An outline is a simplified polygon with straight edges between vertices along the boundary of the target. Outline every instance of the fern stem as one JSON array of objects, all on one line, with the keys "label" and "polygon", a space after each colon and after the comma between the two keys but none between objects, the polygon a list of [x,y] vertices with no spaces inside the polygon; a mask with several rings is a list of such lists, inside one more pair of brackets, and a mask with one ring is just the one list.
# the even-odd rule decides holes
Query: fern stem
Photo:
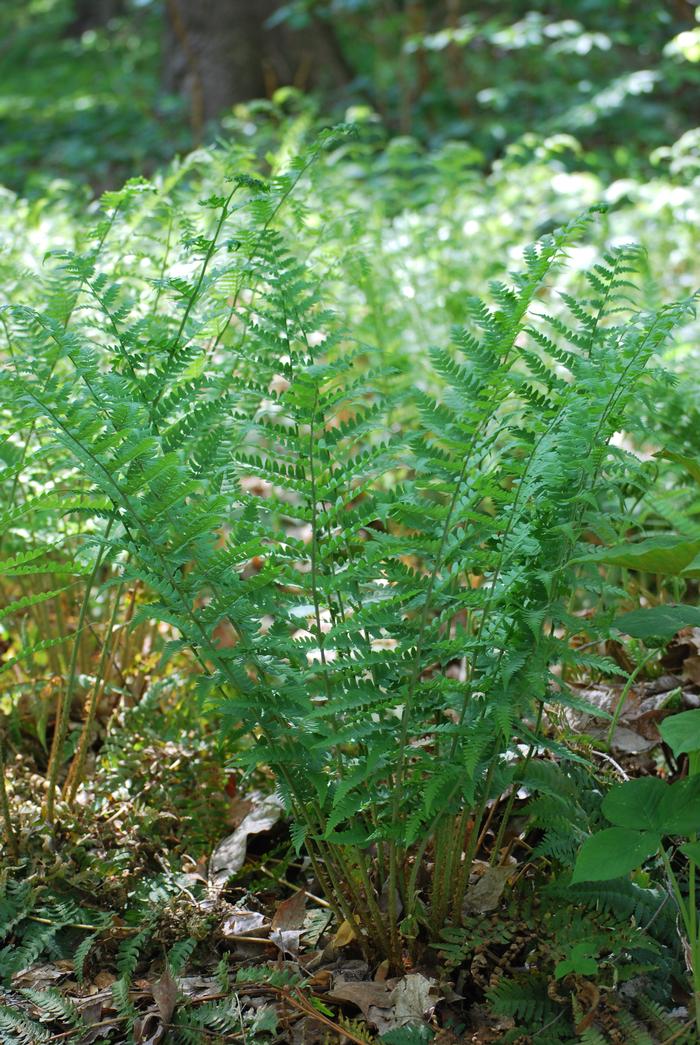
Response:
[{"label": "fern stem", "polygon": [[365,891],[365,895],[369,911],[370,918],[373,925],[383,953],[389,955],[391,950],[389,937],[387,935],[384,923],[384,918],[376,899],[374,888],[371,882],[363,853],[358,850],[357,854],[358,867]]},{"label": "fern stem", "polygon": [[[342,912],[343,918],[347,921],[363,950],[367,952],[367,956],[371,958],[371,950],[367,951],[368,936],[375,949],[378,941],[375,933],[375,927],[366,912],[362,913],[362,905],[357,891],[352,881],[352,876],[346,864],[339,860],[339,867],[334,867],[334,861],[338,855],[332,846],[328,846],[324,867],[327,872],[330,885],[328,892],[328,901],[334,901]],[[315,842],[320,855],[326,846],[324,843]],[[352,897],[353,905],[349,903],[346,894],[348,889]],[[358,920],[358,910],[361,914]]]},{"label": "fern stem", "polygon": [[437,933],[442,927],[446,919],[448,902],[450,863],[450,855],[454,847],[451,843],[450,834],[455,825],[449,817],[444,815],[433,836],[434,856],[434,866],[431,896],[430,917],[433,931]]},{"label": "fern stem", "polygon": [[[492,849],[491,864],[498,863],[499,853],[515,801],[517,790],[517,782],[522,779],[534,755],[536,747],[534,742],[529,745],[524,761],[517,768],[505,808],[502,813],[498,831]],[[535,736],[539,733],[544,712],[544,701],[539,701],[537,718],[534,730]]]},{"label": "fern stem", "polygon": [[64,795],[69,805],[74,802],[83,775],[86,758],[99,699],[104,691],[106,680],[110,672],[116,649],[116,642],[113,638],[124,585],[123,580],[117,590],[109,623],[102,645],[102,650],[95,680],[91,690],[81,734],[73,761],[69,769],[64,788]]},{"label": "fern stem", "polygon": [[[458,924],[462,915],[462,907],[466,893],[472,865],[477,852],[484,815],[488,801],[491,783],[495,769],[495,762],[491,761],[484,780],[483,793],[473,814],[473,825],[465,851],[455,877],[455,887],[453,899],[453,916]],[[458,844],[462,846],[462,836]]]},{"label": "fern stem", "polygon": [[9,853],[14,860],[19,859],[19,843],[14,829],[6,785],[6,777],[7,771],[5,753],[5,717],[3,713],[0,717],[0,810],[5,830],[5,838]]},{"label": "fern stem", "polygon": [[345,918],[345,914],[343,910],[343,906],[338,897],[330,879],[327,875],[322,855],[314,853],[313,845],[309,842],[305,842],[305,846],[315,874],[321,886],[322,890],[327,899],[340,925]]},{"label": "fern stem", "polygon": [[606,739],[607,750],[611,748],[615,732],[626,701],[632,687],[636,679],[640,674],[648,662],[657,654],[658,650],[651,650],[646,656],[641,659],[639,663],[630,674],[622,690],[614,711],[609,727]]},{"label": "fern stem", "polygon": [[[374,942],[375,946],[379,945],[379,950],[383,950],[383,943],[385,936],[383,926],[383,919],[374,898],[372,888],[365,868],[364,877],[358,861],[355,868],[349,863],[339,846],[329,845],[329,849],[337,863],[353,902],[355,914],[359,914],[359,923]],[[361,877],[367,880],[367,895],[363,897],[355,882],[355,871],[359,871]],[[355,849],[354,854],[357,859],[361,854]]]},{"label": "fern stem", "polygon": [[[53,823],[56,790],[62,750],[68,731],[72,701],[77,675],[77,664],[79,649],[78,638],[83,631],[92,592],[104,556],[104,544],[98,550],[93,568],[87,580],[79,614],[71,656],[65,693],[58,711],[47,773],[47,792],[44,810],[44,814],[48,823]],[[115,519],[114,512],[108,522],[103,539],[106,543]]]},{"label": "fern stem", "polygon": [[397,847],[393,839],[389,843],[389,868],[388,891],[388,905],[389,933],[391,952],[395,962],[401,953],[401,939],[398,926],[398,918],[399,876],[397,864],[398,858]]}]

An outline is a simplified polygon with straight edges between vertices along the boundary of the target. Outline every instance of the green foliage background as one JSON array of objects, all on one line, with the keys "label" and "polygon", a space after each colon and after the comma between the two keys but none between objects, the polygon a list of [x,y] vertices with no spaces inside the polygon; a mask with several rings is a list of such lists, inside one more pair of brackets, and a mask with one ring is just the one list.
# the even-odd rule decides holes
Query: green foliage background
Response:
[{"label": "green foliage background", "polygon": [[[433,148],[453,139],[467,143],[472,164],[486,170],[516,142],[535,136],[573,135],[581,147],[566,165],[597,171],[603,178],[649,171],[654,149],[670,144],[695,127],[700,76],[700,35],[693,2],[649,0],[642,12],[632,0],[582,0],[578,3],[517,0],[499,3],[464,4],[457,0],[384,0],[297,0],[280,6],[273,20],[311,31],[321,21],[331,26],[348,68],[348,84],[332,98],[319,99],[324,118],[337,118],[350,106],[355,115],[373,113],[388,135],[410,135]],[[169,155],[189,148],[187,106],[160,88],[165,7],[163,0],[125,0],[117,17],[81,31],[73,0],[5,0],[0,11],[0,181],[14,190],[36,194],[53,178],[65,178],[103,188],[139,173],[147,173]]]}]

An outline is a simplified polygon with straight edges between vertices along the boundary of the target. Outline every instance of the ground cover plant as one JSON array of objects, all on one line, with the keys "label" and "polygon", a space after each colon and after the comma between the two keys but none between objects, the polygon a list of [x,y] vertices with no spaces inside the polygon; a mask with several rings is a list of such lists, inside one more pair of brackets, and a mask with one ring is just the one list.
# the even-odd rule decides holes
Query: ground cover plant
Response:
[{"label": "ground cover plant", "polygon": [[[565,115],[593,89],[572,82],[577,68],[599,83],[607,29],[617,68],[640,65],[639,38],[592,3],[587,28],[538,9],[451,21],[444,39],[410,13],[373,12],[388,67],[361,87],[345,124],[318,115],[339,103],[290,87],[224,115],[220,139],[153,171],[168,143],[159,137],[142,178],[132,156],[86,168],[72,188],[26,150],[0,202],[0,1041],[437,1043],[692,1042],[698,1035],[697,722],[700,687],[697,350],[697,137],[662,65],[657,75],[664,120],[643,145],[637,128],[613,155],[614,128],[600,113],[593,142]],[[457,56],[473,52],[480,85],[495,47],[508,57],[493,85],[510,92],[514,54],[541,55],[529,97],[538,111],[552,105],[553,61],[564,44],[578,55],[561,82],[560,125],[516,126],[510,105],[502,148],[493,148],[493,125],[474,117],[480,147],[458,128]],[[60,55],[98,44],[117,77],[133,5],[108,1],[100,11],[48,3],[48,21],[13,26],[12,45],[61,33]],[[370,69],[373,55],[349,31],[355,8],[287,4],[277,18],[308,29],[328,19],[356,70]],[[660,11],[647,45],[691,79],[694,32]],[[390,78],[448,49],[450,59],[409,110],[416,138],[390,136],[406,114],[406,82]],[[155,91],[157,4],[137,13],[149,46],[133,59],[143,91]],[[115,187],[86,204],[86,180]],[[384,33],[399,27],[402,53]]]}]

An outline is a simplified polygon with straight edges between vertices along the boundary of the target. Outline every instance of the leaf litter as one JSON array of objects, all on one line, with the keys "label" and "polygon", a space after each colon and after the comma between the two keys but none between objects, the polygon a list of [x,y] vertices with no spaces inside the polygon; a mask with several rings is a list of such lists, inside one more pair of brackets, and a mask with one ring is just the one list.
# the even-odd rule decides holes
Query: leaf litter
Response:
[{"label": "leaf litter", "polygon": [[[129,986],[127,999],[133,1011],[133,1041],[141,1045],[160,1045],[178,1022],[210,1005],[236,999],[241,1033],[266,1040],[306,1045],[337,1039],[368,1043],[411,1027],[431,1029],[434,1045],[498,1042],[515,1024],[505,1016],[496,1017],[480,999],[463,968],[446,969],[441,954],[427,954],[422,968],[407,967],[402,975],[389,975],[386,961],[372,968],[363,956],[351,922],[337,920],[326,902],[317,897],[318,885],[308,864],[284,854],[286,830],[282,800],[257,789],[242,797],[234,790],[227,817],[234,830],[212,847],[210,857],[181,855],[182,873],[168,873],[179,895],[163,904],[152,928],[152,939]],[[128,1022],[116,1000],[118,948],[139,930],[115,915],[89,956],[81,982],[70,958],[32,963],[14,975],[8,989],[0,989],[0,1005],[36,1021],[51,1042],[123,1041]],[[697,664],[700,660],[700,629],[689,629],[670,644],[662,663],[663,674],[632,686],[612,739],[611,752],[632,774],[660,744],[659,725],[668,714],[700,704]],[[528,872],[528,864],[504,851],[497,859],[476,859],[465,900],[465,925],[472,918],[500,917],[507,885]],[[592,707],[591,712],[567,711],[569,730],[603,741],[623,687],[618,682],[575,687]],[[72,1034],[58,1016],[51,1018],[31,999],[31,992],[55,990],[75,1007],[80,1024]],[[194,946],[183,971],[171,967],[169,950],[188,937]],[[107,817],[121,832],[128,815],[118,810]],[[79,836],[88,837],[93,826],[84,819],[89,803],[84,802]],[[131,852],[139,865],[141,840],[134,835]],[[520,842],[510,830],[503,836],[509,847]],[[161,865],[168,864],[167,847],[162,843]],[[64,831],[78,835],[68,819]]]}]

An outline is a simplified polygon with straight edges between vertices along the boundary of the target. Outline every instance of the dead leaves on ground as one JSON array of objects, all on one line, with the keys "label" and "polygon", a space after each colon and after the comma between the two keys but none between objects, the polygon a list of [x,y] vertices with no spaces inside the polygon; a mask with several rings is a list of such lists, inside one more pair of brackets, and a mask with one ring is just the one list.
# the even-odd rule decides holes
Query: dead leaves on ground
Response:
[{"label": "dead leaves on ground", "polygon": [[[646,769],[652,751],[662,743],[658,727],[665,717],[675,711],[700,707],[700,628],[685,628],[680,631],[669,645],[660,660],[661,674],[648,680],[637,679],[625,698],[610,745],[611,753],[633,770]],[[605,747],[611,719],[623,694],[624,681],[572,686],[576,693],[591,705],[591,712],[568,708],[564,713],[568,726],[577,735],[585,734]],[[635,667],[627,658],[622,662],[624,651],[621,647],[614,651],[608,650],[629,674]],[[596,709],[603,713],[597,716]]]}]

